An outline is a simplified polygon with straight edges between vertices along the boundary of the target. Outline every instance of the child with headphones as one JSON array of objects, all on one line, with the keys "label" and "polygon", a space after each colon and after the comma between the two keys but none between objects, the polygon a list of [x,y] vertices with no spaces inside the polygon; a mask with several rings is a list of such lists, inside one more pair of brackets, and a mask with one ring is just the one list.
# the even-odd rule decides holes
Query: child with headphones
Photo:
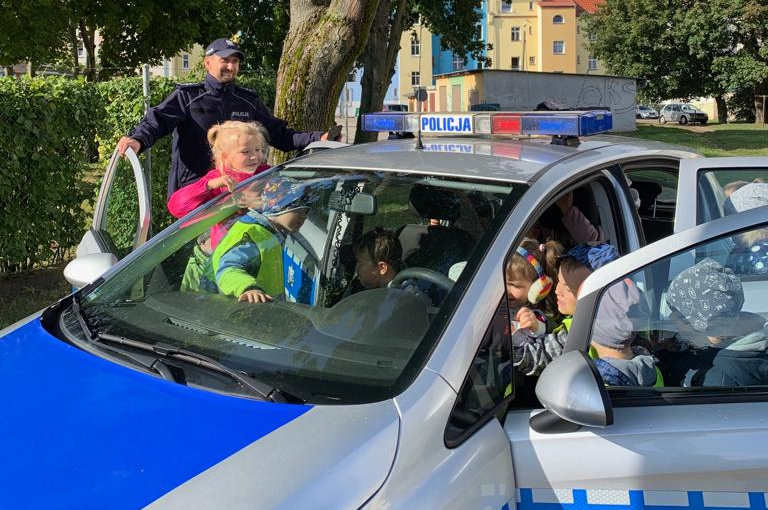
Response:
[{"label": "child with headphones", "polygon": [[557,275],[557,267],[558,259],[565,251],[562,245],[554,240],[542,244],[532,239],[525,239],[508,260],[505,270],[506,286],[510,310],[510,321],[514,350],[514,366],[528,375],[529,370],[528,365],[535,367],[541,364],[536,361],[545,356],[546,346],[541,340],[549,330],[547,324],[557,324],[560,318],[553,290],[557,283],[551,275]]}]

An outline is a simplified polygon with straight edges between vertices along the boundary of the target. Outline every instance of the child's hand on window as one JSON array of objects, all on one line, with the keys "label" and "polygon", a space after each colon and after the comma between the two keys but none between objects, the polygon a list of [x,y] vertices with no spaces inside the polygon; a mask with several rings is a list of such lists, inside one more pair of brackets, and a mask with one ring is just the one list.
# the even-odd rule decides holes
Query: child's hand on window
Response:
[{"label": "child's hand on window", "polygon": [[538,336],[542,334],[546,327],[537,317],[535,313],[530,309],[522,306],[518,311],[515,317],[515,320],[518,324],[520,329],[526,329],[533,335]]},{"label": "child's hand on window", "polygon": [[238,182],[234,180],[231,176],[225,175],[208,181],[207,186],[210,190],[216,189],[222,187],[226,187],[230,192],[233,191]]},{"label": "child's hand on window", "polygon": [[252,289],[244,292],[239,296],[238,301],[246,301],[252,303],[264,303],[273,301],[273,298],[269,295],[258,289]]}]

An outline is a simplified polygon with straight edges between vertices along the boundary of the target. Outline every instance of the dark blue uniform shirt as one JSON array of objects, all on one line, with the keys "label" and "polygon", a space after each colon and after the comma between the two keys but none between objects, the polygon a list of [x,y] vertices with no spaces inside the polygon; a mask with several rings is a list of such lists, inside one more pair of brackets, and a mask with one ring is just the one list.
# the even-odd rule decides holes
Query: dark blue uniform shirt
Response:
[{"label": "dark blue uniform shirt", "polygon": [[207,173],[212,166],[211,154],[207,139],[207,130],[215,124],[229,120],[257,121],[263,124],[269,135],[271,145],[283,151],[300,150],[313,141],[320,140],[323,131],[301,132],[290,129],[284,121],[274,116],[262,103],[255,92],[236,86],[234,82],[222,83],[208,74],[203,83],[178,86],[162,103],[150,109],[145,117],[128,136],[139,141],[143,150],[151,146],[160,138],[172,132],[172,164],[168,180],[168,197],[179,188],[195,181]]}]

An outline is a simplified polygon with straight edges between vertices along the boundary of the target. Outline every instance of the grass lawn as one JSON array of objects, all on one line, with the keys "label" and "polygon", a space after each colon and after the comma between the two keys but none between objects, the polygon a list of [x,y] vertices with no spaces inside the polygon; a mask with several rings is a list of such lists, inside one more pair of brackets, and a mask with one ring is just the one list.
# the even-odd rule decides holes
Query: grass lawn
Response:
[{"label": "grass lawn", "polygon": [[741,156],[768,156],[768,127],[759,127],[753,124],[713,124],[702,126],[681,127],[676,125],[664,125],[648,123],[638,123],[638,131],[618,134],[690,147],[708,157]]},{"label": "grass lawn", "polygon": [[63,277],[63,266],[52,268],[46,268],[6,278],[0,280],[0,329],[11,324],[53,303],[71,292],[71,287]]}]

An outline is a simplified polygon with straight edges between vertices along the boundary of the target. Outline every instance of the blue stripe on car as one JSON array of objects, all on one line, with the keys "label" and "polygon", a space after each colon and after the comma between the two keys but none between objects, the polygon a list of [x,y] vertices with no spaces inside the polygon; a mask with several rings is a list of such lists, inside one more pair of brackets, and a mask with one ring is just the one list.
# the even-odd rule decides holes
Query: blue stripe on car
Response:
[{"label": "blue stripe on car", "polygon": [[66,344],[48,334],[37,319],[0,338],[0,435],[2,458],[0,465],[0,506],[4,509],[29,508],[86,509],[136,509],[144,506],[232,454],[307,412],[312,406],[267,403],[224,395],[175,384],[110,362]]},{"label": "blue stripe on car", "polygon": [[[768,494],[761,492],[717,492],[683,491],[606,490],[560,489],[555,497],[552,490],[542,490],[551,496],[538,501],[533,488],[519,488],[518,493],[517,510],[738,510],[768,510]],[[613,500],[625,500],[627,504],[618,504]]]}]

